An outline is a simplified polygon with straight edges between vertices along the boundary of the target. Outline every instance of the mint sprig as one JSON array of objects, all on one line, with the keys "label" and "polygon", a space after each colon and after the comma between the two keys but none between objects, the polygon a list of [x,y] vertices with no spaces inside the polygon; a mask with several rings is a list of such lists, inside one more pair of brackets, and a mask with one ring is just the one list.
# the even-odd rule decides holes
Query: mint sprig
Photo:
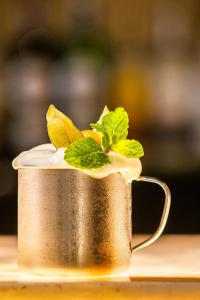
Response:
[{"label": "mint sprig", "polygon": [[91,128],[95,129],[97,131],[102,133],[103,135],[103,144],[104,148],[107,148],[115,144],[119,141],[127,138],[128,132],[129,121],[127,112],[125,111],[123,107],[119,107],[115,109],[115,110],[108,113],[102,118],[102,122],[100,124],[98,123],[94,123],[90,124]]},{"label": "mint sprig", "polygon": [[144,151],[142,145],[137,141],[133,139],[132,140],[126,139],[128,140],[121,140],[116,144],[112,146],[112,151],[116,152],[117,153],[121,154],[128,158],[139,158],[143,156],[144,155]]},{"label": "mint sprig", "polygon": [[107,154],[111,150],[124,156],[128,158],[139,158],[144,155],[144,151],[142,145],[138,141],[131,139],[127,139],[128,133],[129,121],[127,112],[125,111],[123,107],[118,107],[113,111],[109,111],[107,108],[106,114],[102,116],[98,122],[89,125],[96,131],[102,133],[102,145],[98,144],[93,138],[85,138],[79,139],[75,141],[66,149],[64,158],[68,164],[73,166],[82,170],[90,170],[99,168],[111,162]]},{"label": "mint sprig", "polygon": [[101,122],[93,123],[89,125],[98,132],[101,132],[103,136],[102,142],[105,152],[109,152],[111,150],[124,156],[128,158],[138,158],[143,156],[144,152],[142,146],[139,142],[135,140],[131,140],[127,139],[129,123],[128,115],[126,111],[125,111],[123,107],[118,107],[113,111],[108,113],[102,118]]},{"label": "mint sprig", "polygon": [[90,138],[84,138],[75,141],[66,149],[64,158],[67,163],[82,170],[88,169],[89,170],[96,169],[105,165],[109,163],[110,162],[108,157],[103,151],[101,145],[98,144],[94,139]]}]

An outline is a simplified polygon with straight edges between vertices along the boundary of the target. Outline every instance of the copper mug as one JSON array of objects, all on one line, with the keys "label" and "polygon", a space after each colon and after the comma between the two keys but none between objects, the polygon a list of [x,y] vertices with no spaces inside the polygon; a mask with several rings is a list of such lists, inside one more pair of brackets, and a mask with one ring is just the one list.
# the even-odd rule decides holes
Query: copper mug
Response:
[{"label": "copper mug", "polygon": [[101,179],[96,179],[74,169],[55,169],[23,168],[18,170],[19,191],[18,228],[18,261],[20,270],[30,273],[39,274],[54,274],[72,276],[84,276],[120,274],[129,271],[131,257],[134,252],[151,244],[157,240],[163,231],[168,217],[170,205],[170,191],[166,184],[154,178],[146,177],[141,177],[137,180],[156,183],[163,188],[165,195],[165,203],[159,227],[157,231],[148,239],[136,246],[132,245],[132,205],[131,184],[127,184],[120,173],[114,173]]}]

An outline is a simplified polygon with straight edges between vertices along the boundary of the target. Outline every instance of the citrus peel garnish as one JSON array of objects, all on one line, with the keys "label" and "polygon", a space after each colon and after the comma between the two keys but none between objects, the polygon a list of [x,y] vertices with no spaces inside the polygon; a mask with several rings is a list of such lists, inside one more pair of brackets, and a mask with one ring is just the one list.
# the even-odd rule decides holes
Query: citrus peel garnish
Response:
[{"label": "citrus peel garnish", "polygon": [[83,130],[82,133],[85,139],[86,138],[91,138],[95,140],[98,144],[101,144],[102,142],[102,134],[94,131],[92,130]]},{"label": "citrus peel garnish", "polygon": [[69,118],[64,114],[58,110],[56,109],[54,105],[50,105],[46,116],[47,120],[47,124],[48,134],[52,144],[57,148],[66,147],[67,147],[76,140],[83,138],[83,134],[81,132],[73,123],[70,118]]}]

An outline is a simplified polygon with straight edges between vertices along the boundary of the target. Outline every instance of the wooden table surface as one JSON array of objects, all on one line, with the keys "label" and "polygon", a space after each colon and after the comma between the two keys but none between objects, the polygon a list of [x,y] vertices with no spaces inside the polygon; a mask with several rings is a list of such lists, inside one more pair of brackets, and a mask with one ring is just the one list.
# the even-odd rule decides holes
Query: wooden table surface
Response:
[{"label": "wooden table surface", "polygon": [[[200,235],[165,235],[158,242],[149,247],[134,253],[132,260],[131,277],[125,276],[116,278],[104,279],[97,278],[93,281],[76,281],[65,278],[54,278],[27,276],[19,273],[17,269],[17,238],[13,236],[0,236],[0,300],[14,299],[57,299],[55,300],[66,299],[72,300],[81,299],[132,299],[136,300],[153,299],[189,299],[193,300],[200,299]],[[133,241],[137,242],[145,238],[144,236],[136,236]]]}]

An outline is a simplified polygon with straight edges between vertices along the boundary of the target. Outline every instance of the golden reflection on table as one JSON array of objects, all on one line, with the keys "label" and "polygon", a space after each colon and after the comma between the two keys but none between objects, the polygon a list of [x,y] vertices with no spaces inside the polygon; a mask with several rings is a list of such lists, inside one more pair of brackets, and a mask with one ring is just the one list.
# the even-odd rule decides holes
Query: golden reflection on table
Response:
[{"label": "golden reflection on table", "polygon": [[[39,276],[35,276],[24,274],[20,274],[17,269],[17,238],[12,236],[0,236],[0,300],[13,299],[54,299],[58,300],[63,299],[103,299],[147,299],[200,299],[200,235],[169,235],[163,237],[155,244],[134,254],[132,260],[132,264],[130,272],[130,277],[126,274],[116,277],[86,278],[82,279]],[[135,242],[144,239],[144,236],[135,236]]]}]

